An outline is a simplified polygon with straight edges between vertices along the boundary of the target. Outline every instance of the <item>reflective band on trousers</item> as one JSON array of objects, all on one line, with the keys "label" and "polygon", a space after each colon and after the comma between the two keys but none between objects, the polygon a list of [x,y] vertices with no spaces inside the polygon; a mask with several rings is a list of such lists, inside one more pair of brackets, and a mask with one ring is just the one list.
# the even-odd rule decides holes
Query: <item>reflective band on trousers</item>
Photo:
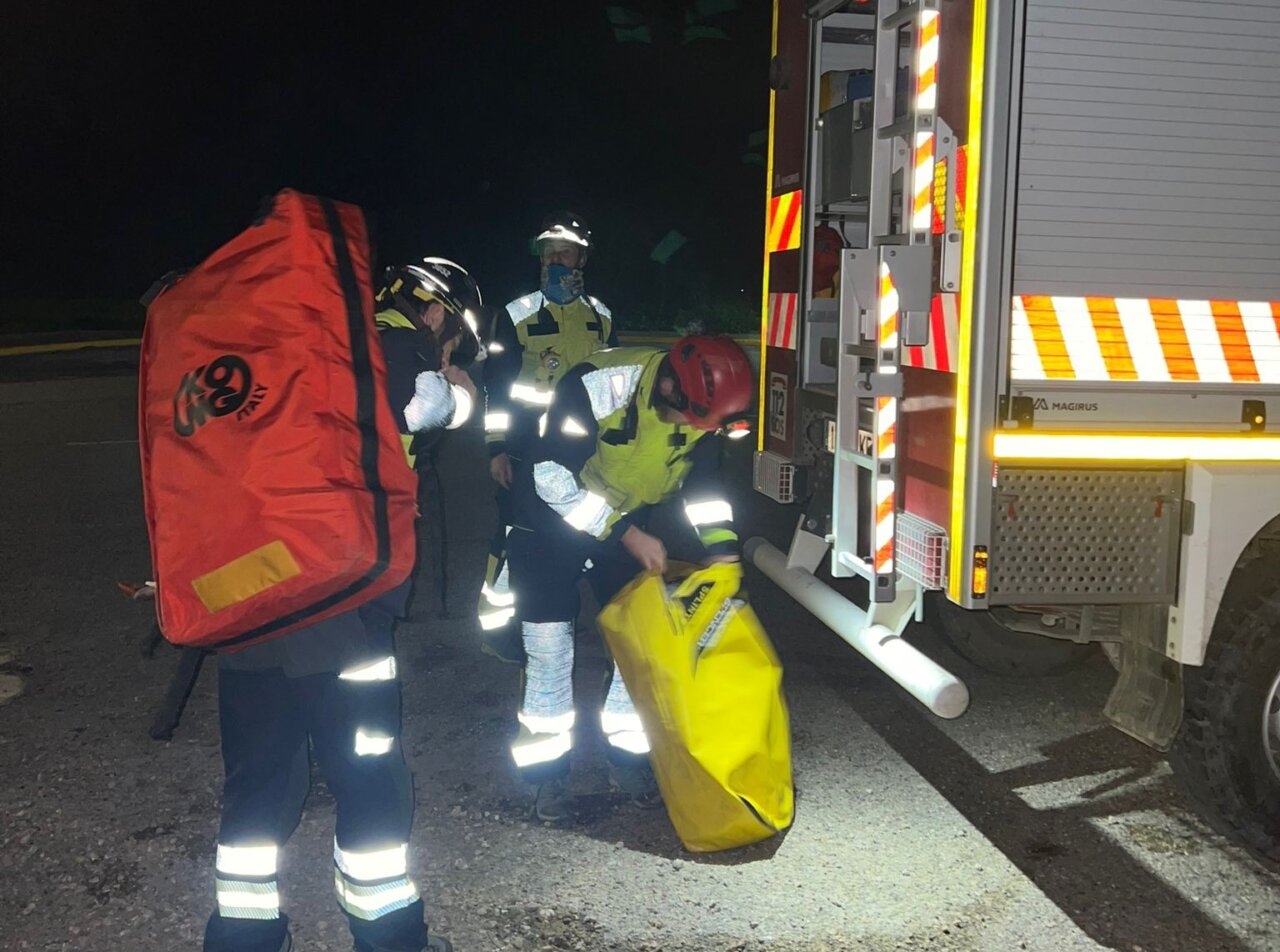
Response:
[{"label": "reflective band on trousers", "polygon": [[620,713],[606,710],[601,712],[600,720],[602,731],[611,746],[636,754],[645,754],[650,752],[650,746],[643,728],[639,715],[635,713]]},{"label": "reflective band on trousers", "polygon": [[646,735],[643,731],[622,731],[607,735],[607,741],[613,747],[634,754],[648,754],[651,748]]},{"label": "reflective band on trousers", "polygon": [[395,658],[391,655],[373,662],[353,666],[342,671],[339,676],[340,680],[361,682],[390,681],[395,679],[397,672]]},{"label": "reflective band on trousers", "polygon": [[351,916],[365,920],[373,920],[410,905],[419,899],[418,888],[407,875],[407,843],[382,849],[359,851],[341,849],[335,838],[334,851],[335,873],[335,890],[339,904]]},{"label": "reflective band on trousers", "polygon": [[273,920],[280,917],[280,899],[277,885],[274,880],[267,882],[253,882],[218,878],[216,882],[216,899],[220,917],[231,919]]},{"label": "reflective band on trousers", "polygon": [[685,513],[691,524],[695,527],[710,524],[733,521],[733,513],[731,505],[726,500],[709,500],[701,502],[690,503],[685,506]]},{"label": "reflective band on trousers", "polygon": [[534,406],[546,407],[551,405],[553,396],[552,392],[539,390],[532,386],[520,383],[515,383],[511,385],[510,395],[512,399]]},{"label": "reflective band on trousers", "polygon": [[575,721],[575,711],[570,711],[564,714],[549,716],[544,716],[522,713],[518,714],[518,719],[524,730],[512,745],[512,757],[519,768],[553,761],[566,754],[572,749],[572,731]]},{"label": "reflective band on trousers", "polygon": [[565,417],[562,423],[561,430],[565,435],[576,436],[588,436],[588,430],[578,421],[571,417]]},{"label": "reflective band on trousers", "polygon": [[405,876],[391,882],[369,885],[354,883],[345,878],[340,871],[335,871],[335,891],[340,907],[351,916],[367,921],[375,920],[417,902],[420,896],[416,885]]},{"label": "reflective band on trousers", "polygon": [[407,843],[376,850],[343,850],[334,838],[334,861],[337,868],[350,878],[365,881],[379,880],[407,874]]},{"label": "reflective band on trousers", "polygon": [[217,844],[215,867],[218,872],[231,876],[263,877],[277,875],[278,849],[277,845],[235,846]]},{"label": "reflective band on trousers", "polygon": [[383,755],[391,751],[394,745],[394,738],[386,735],[370,733],[357,728],[354,745],[355,753],[359,756]]},{"label": "reflective band on trousers", "polygon": [[564,714],[549,716],[530,714],[522,712],[517,715],[518,722],[535,734],[553,734],[571,731],[576,721],[576,711],[570,711]]},{"label": "reflective band on trousers", "polygon": [[516,599],[514,593],[509,591],[503,592],[497,590],[487,582],[482,584],[482,595],[488,602],[496,606],[514,606]]},{"label": "reflective band on trousers", "polygon": [[572,748],[572,733],[567,731],[560,734],[544,736],[526,741],[518,740],[512,747],[512,756],[518,768],[554,761],[568,753]]},{"label": "reflective band on trousers", "polygon": [[478,614],[478,620],[483,631],[491,631],[505,626],[515,615],[515,607],[502,607]]},{"label": "reflective band on trousers", "polygon": [[272,920],[279,917],[280,898],[275,880],[278,861],[278,847],[274,845],[236,846],[218,843],[215,860],[216,874],[215,890],[219,913],[223,918],[239,919]]}]

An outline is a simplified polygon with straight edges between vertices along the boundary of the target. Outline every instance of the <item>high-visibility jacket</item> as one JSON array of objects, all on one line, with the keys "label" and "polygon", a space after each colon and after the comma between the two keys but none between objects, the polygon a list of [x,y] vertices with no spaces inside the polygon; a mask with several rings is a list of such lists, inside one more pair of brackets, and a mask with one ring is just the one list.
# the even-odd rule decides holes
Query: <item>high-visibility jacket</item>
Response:
[{"label": "high-visibility jacket", "polygon": [[490,456],[509,451],[519,456],[535,435],[537,418],[545,411],[555,385],[570,368],[604,347],[616,346],[616,335],[610,310],[596,298],[584,295],[565,305],[554,304],[537,291],[511,301],[496,325],[484,375],[486,398],[485,430]]},{"label": "high-visibility jacket", "polygon": [[619,537],[630,523],[629,514],[679,493],[684,499],[685,511],[709,554],[732,554],[738,549],[732,510],[718,479],[722,447],[720,437],[682,424],[664,423],[653,403],[654,387],[667,351],[654,348],[634,347],[603,350],[572,369],[559,383],[529,457],[528,477],[533,494],[522,494],[522,509],[530,514],[531,529],[550,516],[601,540]]}]

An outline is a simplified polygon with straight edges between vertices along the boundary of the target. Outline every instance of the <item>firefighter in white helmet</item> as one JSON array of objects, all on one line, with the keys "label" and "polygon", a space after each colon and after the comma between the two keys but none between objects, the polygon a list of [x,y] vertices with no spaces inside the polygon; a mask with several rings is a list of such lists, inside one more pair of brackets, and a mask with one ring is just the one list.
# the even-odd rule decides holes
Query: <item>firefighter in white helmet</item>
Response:
[{"label": "firefighter in white helmet", "polygon": [[536,434],[537,422],[549,403],[554,387],[568,369],[603,348],[618,345],[611,312],[600,300],[585,293],[583,272],[592,244],[592,232],[581,215],[564,210],[547,215],[535,240],[541,264],[540,289],[510,301],[490,332],[489,358],[483,378],[486,402],[484,424],[492,477],[497,484],[499,524],[493,538],[478,608],[483,650],[505,661],[522,664],[524,657],[515,596],[510,587],[506,561],[506,539],[511,526],[510,495],[513,467],[526,453]]}]

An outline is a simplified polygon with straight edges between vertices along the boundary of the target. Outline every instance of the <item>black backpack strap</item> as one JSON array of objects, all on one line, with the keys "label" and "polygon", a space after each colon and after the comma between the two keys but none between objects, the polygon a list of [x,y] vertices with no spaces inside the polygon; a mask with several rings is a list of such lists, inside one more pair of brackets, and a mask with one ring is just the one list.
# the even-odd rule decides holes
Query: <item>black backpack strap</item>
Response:
[{"label": "black backpack strap", "polygon": [[149,307],[154,300],[159,297],[162,293],[182,279],[191,269],[181,269],[170,271],[152,284],[139,300],[144,307]]}]

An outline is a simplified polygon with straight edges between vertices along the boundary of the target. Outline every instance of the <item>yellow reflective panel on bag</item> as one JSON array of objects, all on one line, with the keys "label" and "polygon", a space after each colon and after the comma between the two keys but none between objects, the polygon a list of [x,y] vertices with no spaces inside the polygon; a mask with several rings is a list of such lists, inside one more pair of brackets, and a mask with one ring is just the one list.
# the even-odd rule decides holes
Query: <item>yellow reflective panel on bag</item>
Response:
[{"label": "yellow reflective panel on bag", "polygon": [[652,748],[651,761],[673,825],[685,847],[693,851],[725,850],[763,840],[791,825],[794,809],[788,712],[782,690],[782,667],[754,611],[737,596],[742,570],[736,562],[703,568],[673,564],[667,580],[647,575],[631,583],[600,614],[598,621],[642,720]]}]

